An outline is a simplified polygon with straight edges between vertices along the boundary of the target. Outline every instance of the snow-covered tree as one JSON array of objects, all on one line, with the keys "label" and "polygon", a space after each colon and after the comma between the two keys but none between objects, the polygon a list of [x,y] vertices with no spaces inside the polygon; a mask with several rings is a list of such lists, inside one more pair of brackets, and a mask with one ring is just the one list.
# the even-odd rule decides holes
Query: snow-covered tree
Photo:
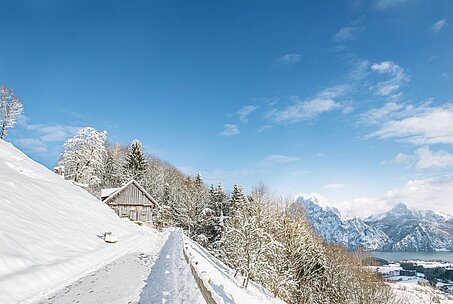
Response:
[{"label": "snow-covered tree", "polygon": [[3,139],[7,135],[7,130],[14,127],[16,123],[17,117],[19,115],[23,112],[23,105],[19,97],[16,96],[13,90],[8,88],[3,84],[0,89],[0,139]]},{"label": "snow-covered tree", "polygon": [[104,172],[104,160],[106,153],[105,143],[107,135],[106,131],[100,132],[90,127],[79,129],[75,136],[67,140],[64,145],[64,150],[61,155],[59,165],[64,166],[65,170],[65,177],[79,183],[89,185],[97,185],[101,183]]},{"label": "snow-covered tree", "polygon": [[123,170],[123,165],[125,161],[126,157],[128,151],[126,147],[117,144],[113,145],[107,144],[106,155],[104,163],[104,172],[102,180],[102,187],[117,187],[121,186],[122,182]]},{"label": "snow-covered tree", "polygon": [[234,215],[237,209],[241,207],[242,205],[246,203],[246,198],[243,192],[243,191],[242,187],[237,184],[236,183],[233,187],[233,188],[229,202],[229,206],[228,211],[226,215]]},{"label": "snow-covered tree", "polygon": [[233,189],[233,195],[237,195],[234,207],[234,214],[230,217],[226,223],[225,244],[223,248],[227,262],[236,270],[236,274],[240,273],[243,277],[243,286],[247,287],[250,280],[253,278],[259,281],[265,281],[265,277],[273,272],[267,257],[271,255],[277,245],[272,234],[268,230],[268,225],[272,221],[271,214],[271,209],[267,207],[269,202],[260,189],[254,190],[246,204],[239,187],[235,187],[236,193]]},{"label": "snow-covered tree", "polygon": [[130,146],[129,151],[126,157],[126,161],[124,165],[124,183],[132,179],[136,179],[140,182],[145,173],[147,165],[147,161],[142,148],[141,142],[138,140],[133,140]]}]

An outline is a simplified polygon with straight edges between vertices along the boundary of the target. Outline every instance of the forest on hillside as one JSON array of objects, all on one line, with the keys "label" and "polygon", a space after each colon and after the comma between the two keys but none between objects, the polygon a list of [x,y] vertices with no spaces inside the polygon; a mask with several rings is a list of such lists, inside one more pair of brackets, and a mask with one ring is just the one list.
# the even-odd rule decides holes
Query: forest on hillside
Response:
[{"label": "forest on hillside", "polygon": [[169,163],[147,154],[143,151],[140,141],[135,140],[128,146],[109,143],[106,133],[90,128],[83,128],[65,143],[58,165],[64,169],[65,178],[74,181],[99,198],[101,189],[118,187],[132,179],[137,180],[159,203],[155,216],[157,228],[174,226],[182,228],[188,236],[206,248],[215,256],[234,269],[246,288],[250,280],[260,283],[278,297],[289,303],[390,303],[392,296],[391,290],[376,273],[372,273],[362,266],[363,253],[358,252],[352,253],[341,247],[323,243],[306,220],[302,206],[293,200],[275,195],[264,185],[258,185],[246,193],[240,185],[234,185],[230,194],[220,184],[206,186],[199,173],[194,177],[186,175]]}]

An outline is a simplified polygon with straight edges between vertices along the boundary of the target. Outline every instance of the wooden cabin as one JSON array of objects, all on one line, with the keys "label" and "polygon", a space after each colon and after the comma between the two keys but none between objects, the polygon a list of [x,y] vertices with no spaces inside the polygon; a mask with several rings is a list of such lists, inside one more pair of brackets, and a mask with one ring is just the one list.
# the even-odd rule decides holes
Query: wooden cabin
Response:
[{"label": "wooden cabin", "polygon": [[132,221],[145,222],[153,223],[153,219],[152,210],[158,206],[157,201],[149,194],[145,190],[136,180],[132,180],[120,188],[101,189],[101,200],[108,205],[121,217],[128,218]]}]

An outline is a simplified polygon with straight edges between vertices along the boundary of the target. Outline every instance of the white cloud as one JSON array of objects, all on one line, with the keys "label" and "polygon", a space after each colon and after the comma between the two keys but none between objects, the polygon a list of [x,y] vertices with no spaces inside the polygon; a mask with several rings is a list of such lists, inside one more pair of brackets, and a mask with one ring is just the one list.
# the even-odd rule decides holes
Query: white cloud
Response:
[{"label": "white cloud", "polygon": [[384,61],[379,63],[375,63],[371,66],[371,70],[376,72],[380,74],[387,75],[391,77],[389,80],[378,82],[374,89],[377,95],[387,96],[398,91],[402,84],[406,82],[410,79],[404,72],[404,69],[394,62],[390,61]]},{"label": "white cloud", "polygon": [[386,121],[381,122],[378,130],[370,134],[369,137],[388,138],[394,138],[404,142],[408,142],[416,145],[439,144],[453,144],[453,105],[446,105],[442,107],[430,107],[423,105],[419,107],[407,106],[402,111],[395,111],[388,117]]},{"label": "white cloud", "polygon": [[240,121],[244,122],[248,122],[248,116],[253,112],[258,109],[258,106],[252,105],[247,105],[240,109],[237,113],[238,116]]},{"label": "white cloud", "polygon": [[278,59],[277,61],[279,65],[286,66],[293,65],[299,62],[302,58],[303,57],[299,54],[294,53],[290,54],[287,54],[279,58]]},{"label": "white cloud", "polygon": [[221,133],[222,136],[234,136],[240,133],[239,131],[239,127],[237,125],[233,124],[226,124],[224,125],[224,129]]},{"label": "white cloud", "polygon": [[353,200],[336,203],[335,206],[344,212],[351,213],[361,217],[365,217],[373,214],[385,212],[392,208],[396,203],[401,202],[405,203],[410,207],[421,209],[428,209],[453,215],[453,205],[450,200],[453,196],[453,174],[445,176],[422,179],[411,180],[401,187],[389,191],[381,197],[373,198],[358,198]]},{"label": "white cloud", "polygon": [[446,151],[440,150],[436,152],[431,150],[429,146],[424,146],[417,149],[413,155],[410,155],[402,153],[397,154],[394,160],[395,163],[406,164],[410,166],[414,166],[418,169],[434,169],[438,168],[440,169],[444,168],[453,167],[453,154]]},{"label": "white cloud", "polygon": [[358,38],[358,34],[364,30],[364,27],[358,26],[345,26],[340,29],[332,38],[333,41],[339,42],[343,42],[355,40]]},{"label": "white cloud", "polygon": [[360,115],[359,123],[360,122],[366,124],[377,124],[381,122],[385,119],[389,117],[388,116],[396,111],[400,110],[405,107],[404,106],[396,103],[391,102],[386,104],[383,107],[379,108],[373,109]]},{"label": "white cloud", "polygon": [[292,103],[291,105],[278,109],[274,108],[267,113],[266,117],[274,123],[283,124],[295,123],[298,122],[315,118],[320,114],[326,112],[327,112],[344,107],[343,105],[335,101],[336,98],[345,94],[350,88],[348,85],[337,85],[325,89],[316,94],[314,98],[303,101],[296,96],[291,97]]},{"label": "white cloud", "polygon": [[353,81],[359,81],[365,78],[369,73],[370,62],[367,60],[359,60],[351,70],[348,75]]},{"label": "white cloud", "polygon": [[418,159],[416,167],[421,169],[432,168],[444,168],[453,166],[453,154],[441,150],[436,152],[430,150],[429,146],[425,146],[416,150],[416,155]]},{"label": "white cloud", "polygon": [[18,145],[23,147],[28,151],[29,151],[40,154],[46,153],[48,150],[48,145],[38,138],[20,138],[22,139],[18,139],[15,141],[19,144]]},{"label": "white cloud", "polygon": [[378,10],[383,10],[388,9],[401,4],[407,2],[407,0],[377,0],[374,5],[374,8]]},{"label": "white cloud", "polygon": [[430,29],[435,33],[436,33],[442,30],[447,24],[446,20],[445,18],[436,22],[432,25]]},{"label": "white cloud", "polygon": [[[19,121],[19,125],[25,129],[27,133],[27,136],[23,138],[18,138],[16,141],[17,143],[28,151],[34,152],[39,154],[43,154],[48,152],[49,145],[52,143],[64,142],[67,139],[75,134],[79,128],[74,126],[66,125],[56,125],[34,124],[29,124],[26,117],[22,116]],[[22,131],[20,134],[24,133]]]},{"label": "white cloud", "polygon": [[266,165],[277,164],[288,163],[298,161],[302,158],[298,157],[291,156],[285,155],[273,154],[264,158],[260,163],[260,165]]},{"label": "white cloud", "polygon": [[337,183],[333,183],[331,184],[327,184],[323,186],[323,188],[328,189],[341,189],[347,187],[347,185],[345,184]]}]

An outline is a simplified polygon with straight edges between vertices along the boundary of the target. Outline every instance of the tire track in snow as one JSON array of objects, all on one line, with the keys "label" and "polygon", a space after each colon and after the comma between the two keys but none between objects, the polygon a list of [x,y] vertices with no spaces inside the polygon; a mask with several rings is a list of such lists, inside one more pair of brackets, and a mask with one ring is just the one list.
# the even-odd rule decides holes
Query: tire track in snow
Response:
[{"label": "tire track in snow", "polygon": [[197,303],[205,303],[204,299],[198,287],[196,282],[191,273],[190,267],[185,260],[183,253],[183,239],[181,230],[173,230],[170,234],[159,255],[147,279],[146,284],[141,294],[139,303],[143,304],[156,303],[168,304]]}]

